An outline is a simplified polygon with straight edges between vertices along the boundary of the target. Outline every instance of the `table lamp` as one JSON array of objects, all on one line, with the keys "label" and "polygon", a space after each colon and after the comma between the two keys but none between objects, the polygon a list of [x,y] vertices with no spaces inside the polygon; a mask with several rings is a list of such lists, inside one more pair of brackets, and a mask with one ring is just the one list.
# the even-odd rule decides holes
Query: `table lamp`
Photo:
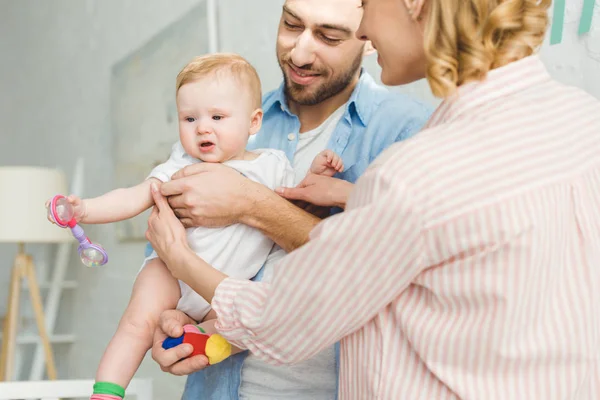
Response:
[{"label": "table lamp", "polygon": [[64,174],[58,170],[38,167],[0,167],[0,242],[18,244],[18,251],[12,267],[6,318],[4,323],[2,347],[0,355],[0,381],[9,380],[12,375],[17,331],[21,285],[23,279],[28,283],[31,302],[40,338],[44,351],[47,375],[49,379],[56,379],[56,369],[52,350],[46,327],[41,297],[32,256],[25,253],[25,243],[56,243],[70,241],[73,237],[67,231],[52,224],[47,220],[46,201],[56,194],[66,194],[67,186]]}]

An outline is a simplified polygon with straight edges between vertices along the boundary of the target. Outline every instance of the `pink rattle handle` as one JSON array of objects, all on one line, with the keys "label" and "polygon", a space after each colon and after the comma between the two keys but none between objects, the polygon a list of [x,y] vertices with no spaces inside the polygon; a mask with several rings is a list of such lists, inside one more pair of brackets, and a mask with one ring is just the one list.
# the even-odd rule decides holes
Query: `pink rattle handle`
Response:
[{"label": "pink rattle handle", "polygon": [[59,226],[63,228],[70,228],[73,235],[79,242],[78,253],[83,264],[89,267],[101,266],[108,262],[108,254],[100,245],[92,243],[85,234],[83,229],[76,223],[72,206],[64,196],[60,195],[55,195],[51,201],[48,208],[48,213],[52,220]]}]

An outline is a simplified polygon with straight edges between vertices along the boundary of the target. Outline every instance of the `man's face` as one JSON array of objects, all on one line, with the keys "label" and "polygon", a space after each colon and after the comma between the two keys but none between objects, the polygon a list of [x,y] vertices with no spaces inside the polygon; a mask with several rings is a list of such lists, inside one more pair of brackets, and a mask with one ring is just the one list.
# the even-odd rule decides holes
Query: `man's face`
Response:
[{"label": "man's face", "polygon": [[279,27],[277,43],[277,57],[284,76],[285,88],[287,98],[301,105],[315,105],[339,93],[349,85],[360,69],[365,44],[354,36],[362,18],[361,0],[287,0],[284,5]]}]

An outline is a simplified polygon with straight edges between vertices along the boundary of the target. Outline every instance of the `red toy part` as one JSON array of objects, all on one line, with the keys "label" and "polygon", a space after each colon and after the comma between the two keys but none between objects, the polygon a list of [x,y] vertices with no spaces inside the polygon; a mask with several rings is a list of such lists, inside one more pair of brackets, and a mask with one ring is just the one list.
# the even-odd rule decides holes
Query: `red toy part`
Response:
[{"label": "red toy part", "polygon": [[162,346],[165,349],[169,349],[184,343],[192,344],[193,351],[190,356],[203,355],[207,357],[210,364],[219,363],[231,355],[231,345],[219,334],[208,335],[201,327],[192,325],[184,325],[184,334],[176,338],[169,337],[164,340]]},{"label": "red toy part", "polygon": [[183,343],[188,343],[192,345],[194,350],[190,357],[200,354],[206,356],[205,350],[206,348],[206,344],[210,336],[201,332],[197,330],[196,332],[185,332],[183,339]]}]

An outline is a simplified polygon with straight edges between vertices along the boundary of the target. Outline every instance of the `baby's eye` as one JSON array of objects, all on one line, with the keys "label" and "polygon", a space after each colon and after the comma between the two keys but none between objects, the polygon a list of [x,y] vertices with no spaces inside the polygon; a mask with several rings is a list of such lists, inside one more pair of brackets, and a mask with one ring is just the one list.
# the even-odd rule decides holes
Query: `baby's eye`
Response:
[{"label": "baby's eye", "polygon": [[184,119],[188,122],[190,122],[190,123],[195,121],[196,120],[192,117],[187,117]]},{"label": "baby's eye", "polygon": [[215,115],[211,118],[213,118],[213,120],[218,121],[222,119],[223,117],[219,115]]}]

